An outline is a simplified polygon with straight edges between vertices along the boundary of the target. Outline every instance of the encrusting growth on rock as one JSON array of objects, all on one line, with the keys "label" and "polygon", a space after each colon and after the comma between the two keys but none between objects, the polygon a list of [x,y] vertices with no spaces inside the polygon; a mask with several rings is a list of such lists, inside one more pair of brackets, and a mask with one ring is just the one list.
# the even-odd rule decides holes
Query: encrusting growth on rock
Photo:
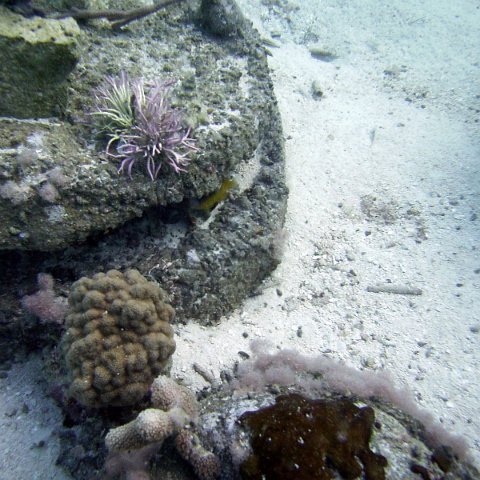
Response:
[{"label": "encrusting growth on rock", "polygon": [[192,430],[191,424],[198,418],[198,403],[193,393],[185,387],[177,384],[174,380],[164,376],[159,376],[152,385],[151,389],[152,407],[143,411],[133,420],[126,424],[110,430],[106,436],[105,442],[111,456],[128,450],[139,451],[155,444],[160,448],[166,438],[175,435],[175,445],[180,455],[190,463],[197,476],[202,480],[213,480],[219,477],[220,469],[219,461],[215,455],[202,447],[198,438]]},{"label": "encrusting growth on rock", "polygon": [[357,407],[351,400],[311,400],[298,394],[278,395],[275,404],[258,410],[244,413],[240,419],[240,423],[247,426],[251,433],[252,452],[240,468],[244,480],[258,479],[311,480],[329,480],[335,478],[338,472],[343,479],[365,478],[367,480],[385,480],[386,457],[371,451],[369,443],[373,432],[375,416],[372,407]]},{"label": "encrusting growth on rock", "polygon": [[84,277],[73,284],[69,299],[69,312],[66,319],[66,331],[62,340],[64,354],[71,378],[70,395],[86,406],[97,407],[134,405],[146,395],[154,378],[166,369],[169,360],[175,349],[173,330],[170,323],[174,316],[174,310],[166,301],[168,296],[157,284],[146,280],[137,270],[129,270],[124,273],[114,270],[105,273],[99,273],[90,278]]}]

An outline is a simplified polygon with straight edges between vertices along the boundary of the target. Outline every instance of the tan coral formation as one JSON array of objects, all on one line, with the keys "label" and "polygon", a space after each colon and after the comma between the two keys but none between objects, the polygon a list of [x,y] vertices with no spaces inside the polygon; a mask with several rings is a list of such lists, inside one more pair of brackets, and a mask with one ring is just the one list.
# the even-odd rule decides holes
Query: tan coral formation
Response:
[{"label": "tan coral formation", "polygon": [[188,416],[191,421],[196,421],[199,413],[197,400],[191,390],[183,386],[178,384],[170,378],[160,374],[154,381],[151,386],[151,403],[156,409],[160,409],[164,411],[171,411],[175,408],[178,408],[184,411]]},{"label": "tan coral formation", "polygon": [[106,436],[105,443],[109,451],[109,456],[130,450],[137,451],[156,444],[160,447],[164,440],[170,436],[175,435],[175,445],[180,455],[189,462],[200,480],[213,480],[219,477],[220,471],[220,466],[217,456],[203,448],[197,436],[193,431],[191,424],[195,422],[198,416],[198,403],[193,393],[187,388],[178,384],[173,380],[164,376],[159,376],[152,385],[152,407],[143,411],[132,421],[124,425],[110,430]]},{"label": "tan coral formation", "polygon": [[153,383],[151,388],[152,396],[152,407],[141,412],[133,421],[109,431],[105,439],[107,448],[110,452],[115,451],[142,448],[152,443],[161,442],[171,435],[178,432],[188,423],[196,420],[198,413],[198,403],[193,393],[185,387],[177,384],[174,380],[164,376],[159,376]]},{"label": "tan coral formation", "polygon": [[200,480],[209,480],[218,478],[221,472],[219,460],[217,456],[204,448],[196,434],[188,428],[184,428],[175,438],[175,446],[178,452],[183,459],[189,462],[196,474]]},{"label": "tan coral formation", "polygon": [[[171,435],[178,429],[177,424],[173,419],[170,414],[161,410],[151,408],[142,411],[134,420],[126,424],[113,429],[108,432],[105,440],[107,447],[110,452],[115,452],[129,450],[137,450],[153,443],[162,442]],[[184,414],[185,423],[188,419]]]},{"label": "tan coral formation", "polygon": [[175,349],[173,330],[170,323],[174,316],[174,310],[167,302],[167,295],[156,283],[150,282],[137,271],[132,269],[122,273],[115,270],[96,274],[92,278],[84,277],[73,284],[69,299],[69,310],[66,320],[66,330],[62,342],[66,363],[71,376],[70,394],[83,405],[95,407],[112,406],[126,406],[135,404],[147,393],[154,378],[165,370]]}]

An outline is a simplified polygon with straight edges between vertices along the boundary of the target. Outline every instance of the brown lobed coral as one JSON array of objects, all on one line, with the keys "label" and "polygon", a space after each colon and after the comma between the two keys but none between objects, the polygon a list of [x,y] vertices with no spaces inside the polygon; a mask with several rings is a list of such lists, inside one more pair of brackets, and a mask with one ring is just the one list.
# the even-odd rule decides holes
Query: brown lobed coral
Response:
[{"label": "brown lobed coral", "polygon": [[66,331],[61,341],[68,370],[71,376],[70,395],[86,406],[96,407],[133,405],[145,396],[154,378],[167,368],[169,359],[176,348],[170,323],[174,316],[174,310],[166,301],[168,296],[156,283],[150,282],[137,271],[132,269],[122,273],[115,270],[96,274],[92,278],[84,277],[73,284],[69,298],[69,310],[66,320]]}]

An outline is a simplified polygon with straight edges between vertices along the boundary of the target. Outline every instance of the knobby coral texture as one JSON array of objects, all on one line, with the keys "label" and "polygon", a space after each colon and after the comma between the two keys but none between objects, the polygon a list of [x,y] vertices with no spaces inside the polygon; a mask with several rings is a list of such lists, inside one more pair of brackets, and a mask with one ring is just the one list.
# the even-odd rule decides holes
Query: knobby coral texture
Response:
[{"label": "knobby coral texture", "polygon": [[66,329],[62,342],[67,367],[71,376],[70,395],[84,405],[96,407],[133,405],[146,395],[155,376],[169,367],[169,360],[175,349],[171,324],[175,311],[166,301],[167,295],[157,284],[148,281],[136,270],[129,270],[124,273],[114,270],[105,273],[96,274],[92,278],[84,277],[73,284],[69,299],[69,312],[66,319]]},{"label": "knobby coral texture", "polygon": [[99,132],[108,137],[107,152],[108,156],[121,160],[118,173],[127,173],[131,178],[133,166],[138,162],[143,162],[152,181],[157,178],[163,163],[167,163],[176,173],[185,171],[191,159],[190,155],[197,150],[194,139],[190,136],[191,129],[184,126],[182,111],[171,106],[170,89],[177,82],[173,79],[157,80],[150,84],[139,78],[129,79],[127,73],[122,71],[118,77],[108,77],[104,85],[96,91],[96,111],[91,114],[96,118]]}]

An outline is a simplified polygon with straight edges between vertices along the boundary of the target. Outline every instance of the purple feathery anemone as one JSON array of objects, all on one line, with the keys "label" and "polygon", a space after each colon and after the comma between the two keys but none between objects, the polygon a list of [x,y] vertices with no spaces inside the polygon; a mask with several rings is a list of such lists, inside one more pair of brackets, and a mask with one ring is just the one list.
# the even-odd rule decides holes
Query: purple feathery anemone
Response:
[{"label": "purple feathery anemone", "polygon": [[[185,171],[190,159],[189,155],[193,152],[198,150],[194,144],[195,140],[190,137],[190,128],[185,128],[182,123],[183,117],[181,111],[171,107],[168,97],[170,87],[177,81],[173,80],[157,81],[148,87],[142,79],[136,79],[129,83],[126,73],[122,73],[120,85],[124,91],[124,97],[128,97],[129,108],[126,109],[127,115],[131,112],[132,122],[129,126],[115,122],[119,128],[115,129],[110,135],[111,139],[107,147],[107,154],[113,157],[122,159],[118,172],[125,172],[131,177],[132,167],[139,161],[145,161],[147,171],[152,181],[156,179],[164,161],[177,173]],[[109,152],[112,142],[116,142],[116,154]],[[116,91],[116,83],[111,80],[112,94]],[[101,106],[97,115],[107,115]]]},{"label": "purple feathery anemone", "polygon": [[142,80],[138,79],[132,84],[133,104],[135,115],[135,123],[130,132],[122,136],[117,151],[122,159],[119,172],[126,171],[130,177],[133,165],[139,160],[144,160],[149,175],[152,180],[156,179],[162,165],[161,159],[162,155],[173,170],[178,173],[184,171],[190,160],[189,154],[197,149],[194,145],[194,139],[190,138],[190,128],[185,129],[182,125],[182,115],[180,111],[171,107],[167,97],[170,86],[174,84],[175,80],[157,81],[147,93]]}]

